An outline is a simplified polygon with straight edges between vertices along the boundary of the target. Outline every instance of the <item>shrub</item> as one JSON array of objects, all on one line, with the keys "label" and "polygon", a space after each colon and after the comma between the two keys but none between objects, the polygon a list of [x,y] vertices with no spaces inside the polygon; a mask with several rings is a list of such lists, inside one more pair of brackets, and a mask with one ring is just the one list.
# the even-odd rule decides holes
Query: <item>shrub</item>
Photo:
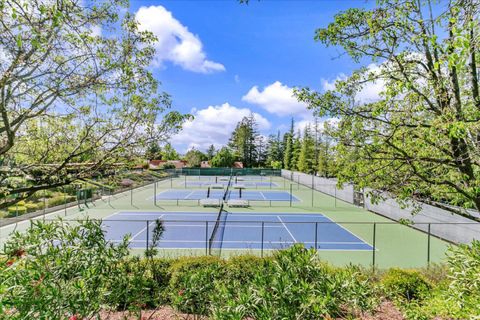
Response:
[{"label": "shrub", "polygon": [[134,185],[134,181],[131,179],[122,179],[120,183],[121,186],[125,188],[132,187]]},{"label": "shrub", "polygon": [[161,166],[161,169],[176,169],[176,168],[175,164],[168,162],[166,163]]},{"label": "shrub", "polygon": [[65,319],[74,314],[78,319],[89,318],[98,313],[110,296],[115,294],[111,292],[110,288],[116,288],[113,284],[123,280],[127,275],[118,267],[128,255],[128,239],[124,239],[121,243],[114,246],[106,241],[100,222],[87,220],[78,222],[73,227],[60,220],[46,223],[32,219],[32,226],[27,231],[14,233],[5,244],[0,255],[6,257],[7,263],[0,264],[0,298],[2,310],[10,312],[11,319],[28,319],[33,317],[37,319]]},{"label": "shrub", "polygon": [[451,246],[449,249],[447,262],[448,268],[448,276],[451,280],[448,290],[449,299],[450,299],[463,308],[466,313],[473,318],[475,316],[480,318],[480,309],[478,306],[480,294],[480,241],[475,240],[469,245]]},{"label": "shrub", "polygon": [[179,310],[183,312],[206,315],[210,308],[211,298],[215,291],[215,280],[223,278],[224,262],[216,257],[191,257],[181,258],[175,261],[171,266],[170,271],[171,277],[169,287],[171,304]]},{"label": "shrub", "polygon": [[9,207],[7,208],[8,214],[9,217],[13,217],[19,215],[25,214],[27,212],[27,208],[24,206],[20,206],[16,205],[16,206]]},{"label": "shrub", "polygon": [[76,197],[74,196],[67,195],[69,196],[63,195],[58,196],[48,199],[47,203],[48,207],[53,207],[65,204],[66,203],[72,202],[76,200]]},{"label": "shrub", "polygon": [[422,299],[431,287],[429,283],[418,271],[395,269],[390,269],[383,277],[381,281],[381,285],[386,295],[392,299],[396,299],[409,300],[407,301]]},{"label": "shrub", "polygon": [[354,313],[372,308],[375,302],[372,291],[366,278],[358,276],[359,271],[353,268],[338,270],[320,262],[315,250],[308,250],[299,244],[278,252],[262,267],[246,268],[254,271],[250,281],[233,276],[230,282],[217,281],[217,296],[212,307],[212,316],[216,319],[242,319],[249,317],[256,319],[320,319],[340,316],[344,313]]},{"label": "shrub", "polygon": [[27,212],[33,212],[37,210],[38,210],[38,208],[37,204],[33,203],[26,203],[25,206],[27,210]]}]

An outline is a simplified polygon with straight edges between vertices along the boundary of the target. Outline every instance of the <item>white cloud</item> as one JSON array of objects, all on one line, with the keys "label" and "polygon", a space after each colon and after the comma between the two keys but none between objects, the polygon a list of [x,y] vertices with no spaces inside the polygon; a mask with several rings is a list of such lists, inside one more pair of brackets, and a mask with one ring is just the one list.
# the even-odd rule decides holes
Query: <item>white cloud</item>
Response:
[{"label": "white cloud", "polygon": [[240,78],[239,75],[236,74],[234,77],[235,82],[238,83],[240,82]]},{"label": "white cloud", "polygon": [[293,89],[285,85],[278,81],[266,86],[263,90],[259,90],[258,86],[252,87],[246,95],[242,97],[242,100],[254,104],[258,105],[270,113],[279,115],[280,116],[289,116],[287,115],[299,116],[303,118],[308,117],[312,112],[308,110],[306,104],[298,101],[293,94]]},{"label": "white cloud", "polygon": [[148,7],[140,7],[136,14],[136,18],[140,25],[140,30],[147,30],[153,32],[159,40],[155,43],[156,53],[155,62],[157,66],[162,66],[165,61],[170,61],[186,70],[203,73],[209,73],[219,71],[224,71],[225,67],[220,63],[212,61],[206,59],[206,55],[203,49],[203,45],[198,36],[191,33],[188,28],[175,19],[170,11],[166,10],[163,6],[152,6]]},{"label": "white cloud", "polygon": [[[244,117],[250,115],[251,110],[247,108],[240,108],[233,106],[228,103],[215,106],[209,106],[204,109],[193,109],[191,113],[194,115],[194,119],[185,123],[181,132],[170,139],[176,146],[181,145],[186,146],[186,150],[194,147],[201,150],[206,150],[212,143],[217,148],[225,145],[228,141],[232,132],[239,121]],[[269,129],[271,125],[269,121],[261,115],[257,113],[253,113],[259,127],[260,131]]]}]

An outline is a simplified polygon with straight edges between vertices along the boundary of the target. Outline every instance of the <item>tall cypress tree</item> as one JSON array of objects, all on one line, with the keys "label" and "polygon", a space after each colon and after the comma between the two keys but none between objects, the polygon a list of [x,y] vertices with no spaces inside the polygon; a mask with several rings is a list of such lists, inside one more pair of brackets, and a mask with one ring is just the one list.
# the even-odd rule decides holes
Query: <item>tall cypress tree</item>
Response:
[{"label": "tall cypress tree", "polygon": [[298,170],[302,172],[308,173],[312,173],[314,171],[315,161],[316,163],[315,154],[315,142],[310,129],[310,125],[307,125],[304,130],[303,138],[301,140],[301,144],[298,161],[297,166]]},{"label": "tall cypress tree", "polygon": [[294,128],[294,120],[292,117],[291,121],[291,125],[289,133],[288,131],[284,136],[284,141],[285,145],[284,150],[284,157],[283,161],[284,165],[284,168],[288,170],[292,170],[296,169],[292,166],[293,152]]},{"label": "tall cypress tree", "polygon": [[237,125],[235,129],[232,133],[229,143],[229,147],[233,149],[235,158],[243,162],[246,167],[251,167],[257,163],[258,155],[258,149],[259,135],[256,121],[252,112],[249,117],[244,117]]},{"label": "tall cypress tree", "polygon": [[298,163],[301,147],[301,134],[299,130],[297,134],[297,135],[292,137],[292,153],[291,166],[291,170],[298,170]]}]

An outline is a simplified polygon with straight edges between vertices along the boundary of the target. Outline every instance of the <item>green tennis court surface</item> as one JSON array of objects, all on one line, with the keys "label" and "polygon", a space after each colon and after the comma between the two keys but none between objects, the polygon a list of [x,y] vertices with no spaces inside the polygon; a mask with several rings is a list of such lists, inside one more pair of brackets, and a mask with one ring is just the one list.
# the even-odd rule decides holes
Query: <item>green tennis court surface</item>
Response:
[{"label": "green tennis court surface", "polygon": [[[308,248],[317,246],[320,257],[336,265],[344,265],[350,263],[371,266],[374,262],[377,267],[424,267],[431,263],[441,262],[449,244],[428,234],[390,220],[278,176],[268,177],[245,177],[240,183],[251,181],[273,183],[264,188],[257,186],[243,188],[243,195],[248,195],[248,208],[232,208],[225,204],[226,216],[220,246],[222,256],[236,255],[246,253],[261,255],[271,254],[272,250],[287,247],[296,242],[304,242]],[[130,233],[134,238],[131,246],[133,254],[142,254],[149,240],[147,236],[147,226],[157,218],[165,220],[165,232],[159,246],[159,254],[168,257],[183,255],[204,255],[208,252],[206,242],[212,235],[212,229],[216,221],[219,209],[200,206],[200,202],[207,189],[196,185],[192,188],[185,187],[185,181],[215,181],[215,177],[195,176],[178,176],[153,183],[146,186],[99,199],[83,207],[81,212],[78,207],[47,215],[44,219],[53,219],[57,216],[63,216],[67,223],[75,223],[75,220],[87,218],[104,219],[108,239],[117,241],[120,234]],[[27,221],[0,228],[0,244],[6,240],[11,232],[25,230],[31,223]],[[233,200],[240,192],[232,187],[235,181],[231,181],[230,189],[211,190],[217,199],[226,194],[227,204],[230,194]],[[166,199],[161,196],[172,192],[176,199]],[[328,221],[333,229],[329,230],[319,226]],[[199,195],[192,198],[183,195],[199,191]],[[282,199],[277,201],[274,197],[267,196],[271,191]],[[195,216],[193,225],[188,219]],[[264,234],[262,239],[262,221]]]}]

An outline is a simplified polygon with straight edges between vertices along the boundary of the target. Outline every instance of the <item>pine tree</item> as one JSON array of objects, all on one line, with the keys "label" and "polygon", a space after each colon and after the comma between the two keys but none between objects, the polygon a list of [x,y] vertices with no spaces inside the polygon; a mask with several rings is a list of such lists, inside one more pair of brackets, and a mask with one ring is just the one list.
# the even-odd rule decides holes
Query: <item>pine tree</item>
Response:
[{"label": "pine tree", "polygon": [[256,164],[258,157],[258,139],[259,135],[256,121],[252,112],[249,117],[244,117],[237,125],[235,129],[232,133],[229,143],[229,147],[233,150],[235,158],[236,158],[244,163],[245,167],[251,167]]},{"label": "pine tree", "polygon": [[293,149],[294,131],[294,121],[293,117],[291,120],[291,124],[290,131],[284,134],[284,157],[283,161],[284,165],[284,168],[288,170],[295,170],[295,168],[292,164],[293,157],[293,153],[294,147]]},{"label": "pine tree", "polygon": [[299,130],[297,134],[297,135],[292,137],[293,142],[292,143],[292,155],[291,166],[291,170],[298,170],[298,161],[300,153],[301,147],[301,134]]},{"label": "pine tree", "polygon": [[299,171],[307,173],[312,173],[314,170],[314,166],[316,161],[315,156],[315,142],[310,129],[310,125],[307,125],[304,130],[303,138],[301,140],[301,144],[297,167]]},{"label": "pine tree", "polygon": [[214,156],[216,152],[215,146],[213,144],[211,145],[210,145],[206,152],[207,160],[209,160],[210,161]]}]

